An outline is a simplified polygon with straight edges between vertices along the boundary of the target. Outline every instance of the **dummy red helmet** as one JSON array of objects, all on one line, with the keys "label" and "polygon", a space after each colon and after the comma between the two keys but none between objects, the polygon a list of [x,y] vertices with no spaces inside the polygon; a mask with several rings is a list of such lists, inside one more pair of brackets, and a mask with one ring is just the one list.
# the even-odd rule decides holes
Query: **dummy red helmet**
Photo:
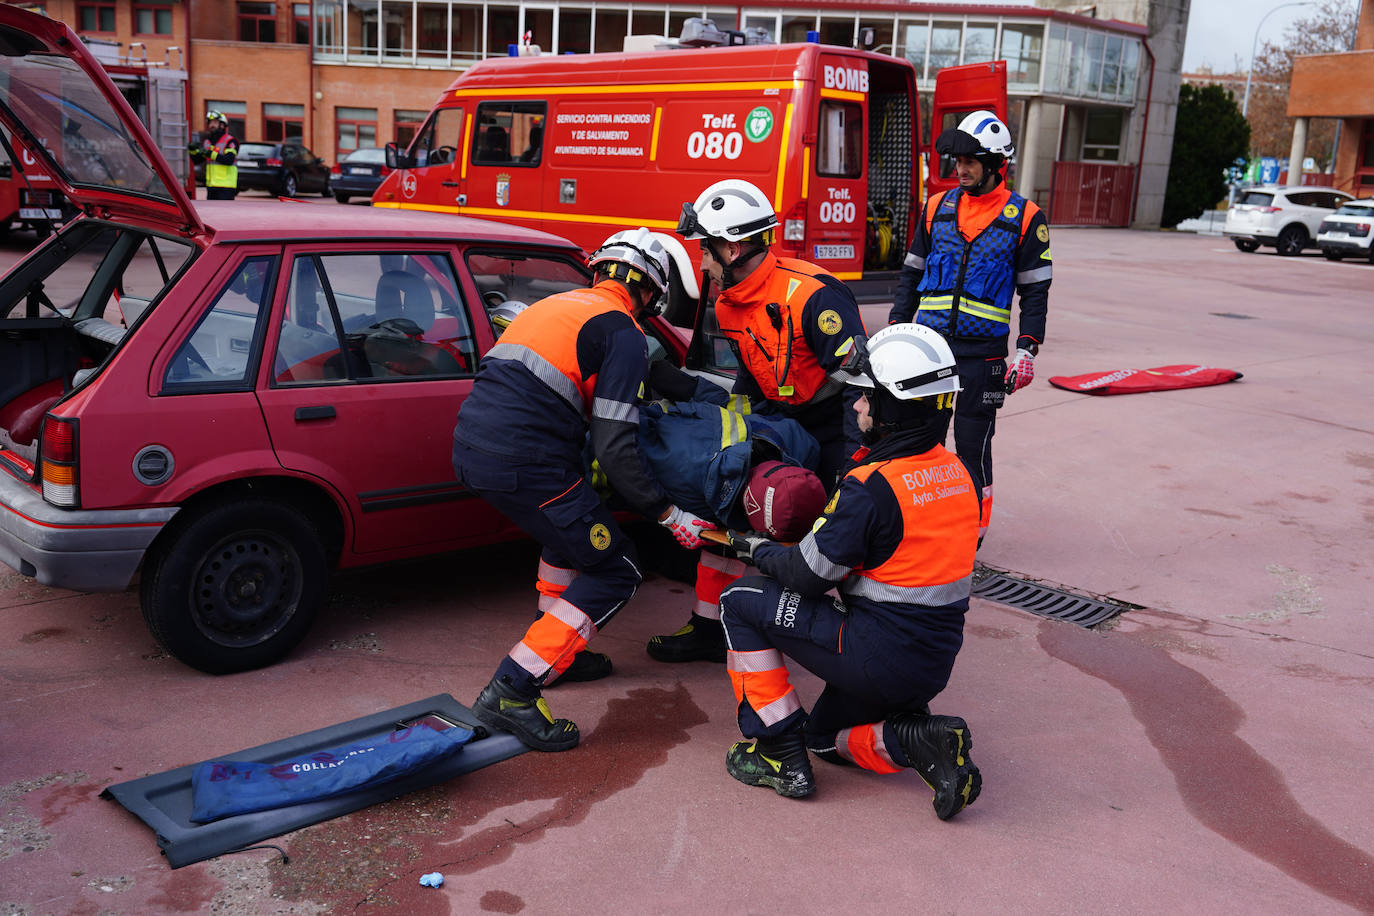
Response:
[{"label": "dummy red helmet", "polygon": [[825,489],[817,475],[802,467],[784,464],[778,461],[766,461],[758,464],[751,472],[743,494],[743,505],[752,529],[779,541],[796,541],[804,537],[824,508],[827,498]]}]

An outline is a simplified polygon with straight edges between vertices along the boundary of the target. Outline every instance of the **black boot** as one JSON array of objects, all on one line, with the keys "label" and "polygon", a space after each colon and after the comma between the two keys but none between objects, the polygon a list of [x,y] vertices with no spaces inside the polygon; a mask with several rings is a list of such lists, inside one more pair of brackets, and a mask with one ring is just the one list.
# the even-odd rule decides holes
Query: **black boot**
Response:
[{"label": "black boot", "polygon": [[802,733],[797,731],[775,737],[736,742],[727,753],[726,768],[732,777],[748,785],[773,788],[779,795],[796,798],[807,797],[815,792],[813,773]]},{"label": "black boot", "polygon": [[726,647],[723,626],[719,619],[706,618],[693,613],[688,623],[671,635],[658,635],[651,637],[646,647],[648,654],[654,659],[661,662],[685,662],[699,660],[725,662]]},{"label": "black boot", "polygon": [[965,721],[960,717],[923,715],[916,713],[903,713],[888,720],[910,765],[934,791],[933,806],[940,820],[948,820],[976,800],[981,790],[981,774],[971,760],[971,734]]},{"label": "black boot", "polygon": [[612,661],[607,655],[583,649],[576,654],[571,665],[561,676],[545,687],[555,687],[562,683],[595,681],[609,676],[612,672]]},{"label": "black boot", "polygon": [[569,750],[577,745],[580,737],[577,726],[568,719],[554,719],[544,699],[537,692],[532,696],[523,695],[513,687],[508,679],[494,677],[478,696],[472,708],[479,721],[493,728],[510,732],[526,745],[537,750],[553,752]]}]

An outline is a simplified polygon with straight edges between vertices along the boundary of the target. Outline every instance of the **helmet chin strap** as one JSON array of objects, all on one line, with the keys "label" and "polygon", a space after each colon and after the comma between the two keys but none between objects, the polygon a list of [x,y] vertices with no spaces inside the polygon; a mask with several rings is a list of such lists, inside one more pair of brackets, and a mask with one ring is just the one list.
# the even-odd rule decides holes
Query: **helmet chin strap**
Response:
[{"label": "helmet chin strap", "polygon": [[716,256],[716,249],[712,245],[712,256],[722,264],[722,276],[721,289],[727,289],[735,285],[738,281],[734,274],[734,269],[758,254],[767,250],[765,246],[756,243],[749,251],[742,250],[740,256],[728,263]]},{"label": "helmet chin strap", "polygon": [[979,157],[978,161],[983,167],[983,176],[977,184],[967,191],[973,196],[980,196],[995,188],[1000,182],[1000,171],[1002,167],[1002,162],[995,168],[990,167],[987,161]]}]

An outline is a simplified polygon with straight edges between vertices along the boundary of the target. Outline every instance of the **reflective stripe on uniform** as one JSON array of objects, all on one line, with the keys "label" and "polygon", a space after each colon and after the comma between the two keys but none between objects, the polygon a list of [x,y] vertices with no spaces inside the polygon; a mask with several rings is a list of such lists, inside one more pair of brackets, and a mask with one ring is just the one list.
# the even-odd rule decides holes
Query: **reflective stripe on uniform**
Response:
[{"label": "reflective stripe on uniform", "polygon": [[[1003,309],[987,303],[965,297],[960,299],[960,307],[961,311],[1002,324],[1009,324],[1011,314],[1010,309]],[[953,296],[932,296],[921,299],[918,311],[949,311],[953,306]]]},{"label": "reflective stripe on uniform", "polygon": [[626,422],[638,424],[639,416],[639,411],[636,405],[598,397],[593,399],[592,416],[601,419]]},{"label": "reflective stripe on uniform", "polygon": [[781,654],[776,648],[745,652],[727,651],[726,665],[738,702],[747,702],[766,727],[775,724],[802,709],[800,702],[791,684]]},{"label": "reflective stripe on uniform", "polygon": [[908,252],[904,260],[904,266],[912,269],[923,270],[925,266],[926,261],[925,257],[919,256]]},{"label": "reflective stripe on uniform", "polygon": [[879,773],[899,773],[903,768],[895,764],[886,749],[882,739],[882,724],[878,723],[857,726],[841,730],[836,737],[836,751],[843,757],[853,762],[864,769]]},{"label": "reflective stripe on uniform", "polygon": [[857,596],[880,602],[892,602],[932,606],[940,606],[954,603],[967,599],[971,592],[972,575],[954,582],[942,584],[917,586],[898,586],[879,582],[873,579],[861,576],[848,579],[841,584],[840,591],[844,594]]},{"label": "reflective stripe on uniform", "polygon": [[1021,271],[1016,274],[1016,282],[1019,284],[1025,284],[1052,279],[1052,266],[1048,265],[1030,270]]},{"label": "reflective stripe on uniform", "polygon": [[802,557],[811,571],[821,578],[832,582],[836,582],[844,578],[849,572],[851,568],[835,563],[825,556],[816,545],[813,533],[808,533],[799,544]]},{"label": "reflective stripe on uniform", "polygon": [[578,570],[558,567],[551,564],[540,558],[535,589],[539,592],[538,609],[547,612],[579,574]]},{"label": "reflective stripe on uniform", "polygon": [[572,657],[586,645],[587,640],[596,634],[597,629],[590,617],[578,608],[560,598],[554,601],[544,614],[532,623],[522,640],[508,653],[512,659],[537,679],[553,669],[559,674],[571,663]]},{"label": "reflective stripe on uniform", "polygon": [[530,348],[521,345],[497,343],[488,351],[487,358],[508,360],[520,363],[528,369],[542,382],[566,401],[580,413],[585,409],[580,393],[575,384],[552,364]]},{"label": "reflective stripe on uniform", "polygon": [[695,589],[696,603],[694,612],[699,616],[711,619],[720,619],[719,600],[723,591],[742,576],[747,568],[747,564],[740,560],[720,556],[701,550],[697,569]]}]

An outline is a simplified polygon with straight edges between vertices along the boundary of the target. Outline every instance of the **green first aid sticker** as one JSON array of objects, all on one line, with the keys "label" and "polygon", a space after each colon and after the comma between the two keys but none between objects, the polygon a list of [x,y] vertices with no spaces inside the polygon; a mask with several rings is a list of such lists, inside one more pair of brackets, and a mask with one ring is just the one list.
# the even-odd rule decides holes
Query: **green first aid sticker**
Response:
[{"label": "green first aid sticker", "polygon": [[760,106],[753,109],[747,116],[745,122],[745,135],[752,142],[761,142],[771,134],[774,122],[773,113],[766,107]]}]

